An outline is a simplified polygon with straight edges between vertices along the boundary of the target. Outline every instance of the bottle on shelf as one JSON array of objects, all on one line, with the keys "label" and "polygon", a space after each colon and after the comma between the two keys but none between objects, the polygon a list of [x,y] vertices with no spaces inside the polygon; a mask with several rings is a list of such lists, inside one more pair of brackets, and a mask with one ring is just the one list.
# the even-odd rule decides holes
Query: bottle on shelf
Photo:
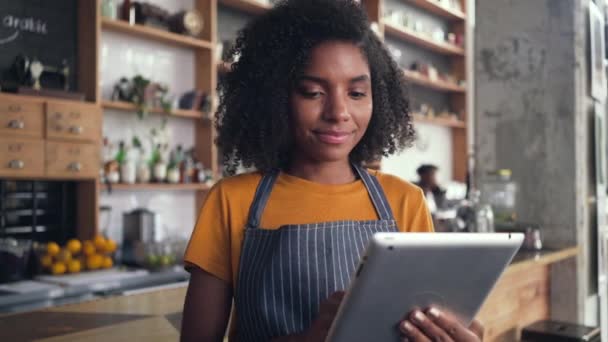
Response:
[{"label": "bottle on shelf", "polygon": [[136,180],[136,167],[135,162],[131,148],[123,142],[121,141],[119,145],[119,151],[117,155],[117,160],[120,165],[120,177],[122,183],[130,184],[134,184]]},{"label": "bottle on shelf", "polygon": [[151,179],[151,175],[149,162],[146,158],[146,152],[144,148],[140,148],[140,154],[139,159],[137,164],[136,181],[139,183],[149,183]]},{"label": "bottle on shelf", "polygon": [[153,168],[153,177],[156,182],[162,183],[166,181],[167,177],[167,165],[164,158],[163,153],[165,146],[161,145],[162,144],[157,144],[155,149],[153,153],[153,159],[155,162]]}]

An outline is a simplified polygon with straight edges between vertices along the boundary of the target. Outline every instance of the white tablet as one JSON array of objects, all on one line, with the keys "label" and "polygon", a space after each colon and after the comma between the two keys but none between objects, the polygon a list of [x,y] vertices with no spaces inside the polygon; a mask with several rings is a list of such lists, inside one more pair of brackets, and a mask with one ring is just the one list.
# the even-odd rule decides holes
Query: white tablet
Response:
[{"label": "white tablet", "polygon": [[432,305],[449,310],[466,326],[470,324],[493,287],[520,247],[524,238],[523,234],[430,233],[376,233],[370,242],[336,316],[327,340],[333,342],[374,341],[401,341],[401,335],[397,327],[399,322],[414,308],[427,308]]}]

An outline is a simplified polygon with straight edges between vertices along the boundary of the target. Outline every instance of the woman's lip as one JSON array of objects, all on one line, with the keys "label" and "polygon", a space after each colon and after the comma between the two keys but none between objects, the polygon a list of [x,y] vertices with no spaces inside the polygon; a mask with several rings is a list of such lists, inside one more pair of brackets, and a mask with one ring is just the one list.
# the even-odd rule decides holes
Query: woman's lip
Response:
[{"label": "woman's lip", "polygon": [[314,132],[319,139],[321,141],[325,143],[332,144],[341,144],[345,142],[347,140],[351,133],[343,132],[323,132],[318,131]]}]

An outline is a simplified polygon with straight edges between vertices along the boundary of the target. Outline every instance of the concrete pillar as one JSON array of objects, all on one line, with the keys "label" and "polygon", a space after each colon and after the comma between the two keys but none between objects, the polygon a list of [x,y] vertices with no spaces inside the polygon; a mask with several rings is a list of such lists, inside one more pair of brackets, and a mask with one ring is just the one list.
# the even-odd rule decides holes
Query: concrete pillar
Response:
[{"label": "concrete pillar", "polygon": [[590,263],[589,235],[591,223],[589,198],[593,193],[591,129],[593,108],[588,89],[587,62],[588,0],[476,0],[475,58],[475,172],[477,181],[486,171],[502,168],[513,169],[513,179],[518,183],[517,214],[520,221],[540,223],[546,247],[581,246],[581,254],[577,261],[559,265],[553,270],[554,296],[552,318],[583,322],[585,317],[585,302],[592,293]]}]

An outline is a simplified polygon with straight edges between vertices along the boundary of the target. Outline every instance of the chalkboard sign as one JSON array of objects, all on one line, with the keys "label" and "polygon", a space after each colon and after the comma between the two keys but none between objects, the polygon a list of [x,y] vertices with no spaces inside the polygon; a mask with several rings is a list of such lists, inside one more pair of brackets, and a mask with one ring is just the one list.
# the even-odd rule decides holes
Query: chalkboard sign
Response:
[{"label": "chalkboard sign", "polygon": [[[70,70],[69,80],[70,90],[77,90],[76,78],[77,68],[78,0],[0,0],[0,75],[10,68],[17,56],[21,54],[37,59],[46,65],[60,68],[65,60]],[[46,85],[43,77],[41,87],[57,88],[52,79],[46,80]]]}]

